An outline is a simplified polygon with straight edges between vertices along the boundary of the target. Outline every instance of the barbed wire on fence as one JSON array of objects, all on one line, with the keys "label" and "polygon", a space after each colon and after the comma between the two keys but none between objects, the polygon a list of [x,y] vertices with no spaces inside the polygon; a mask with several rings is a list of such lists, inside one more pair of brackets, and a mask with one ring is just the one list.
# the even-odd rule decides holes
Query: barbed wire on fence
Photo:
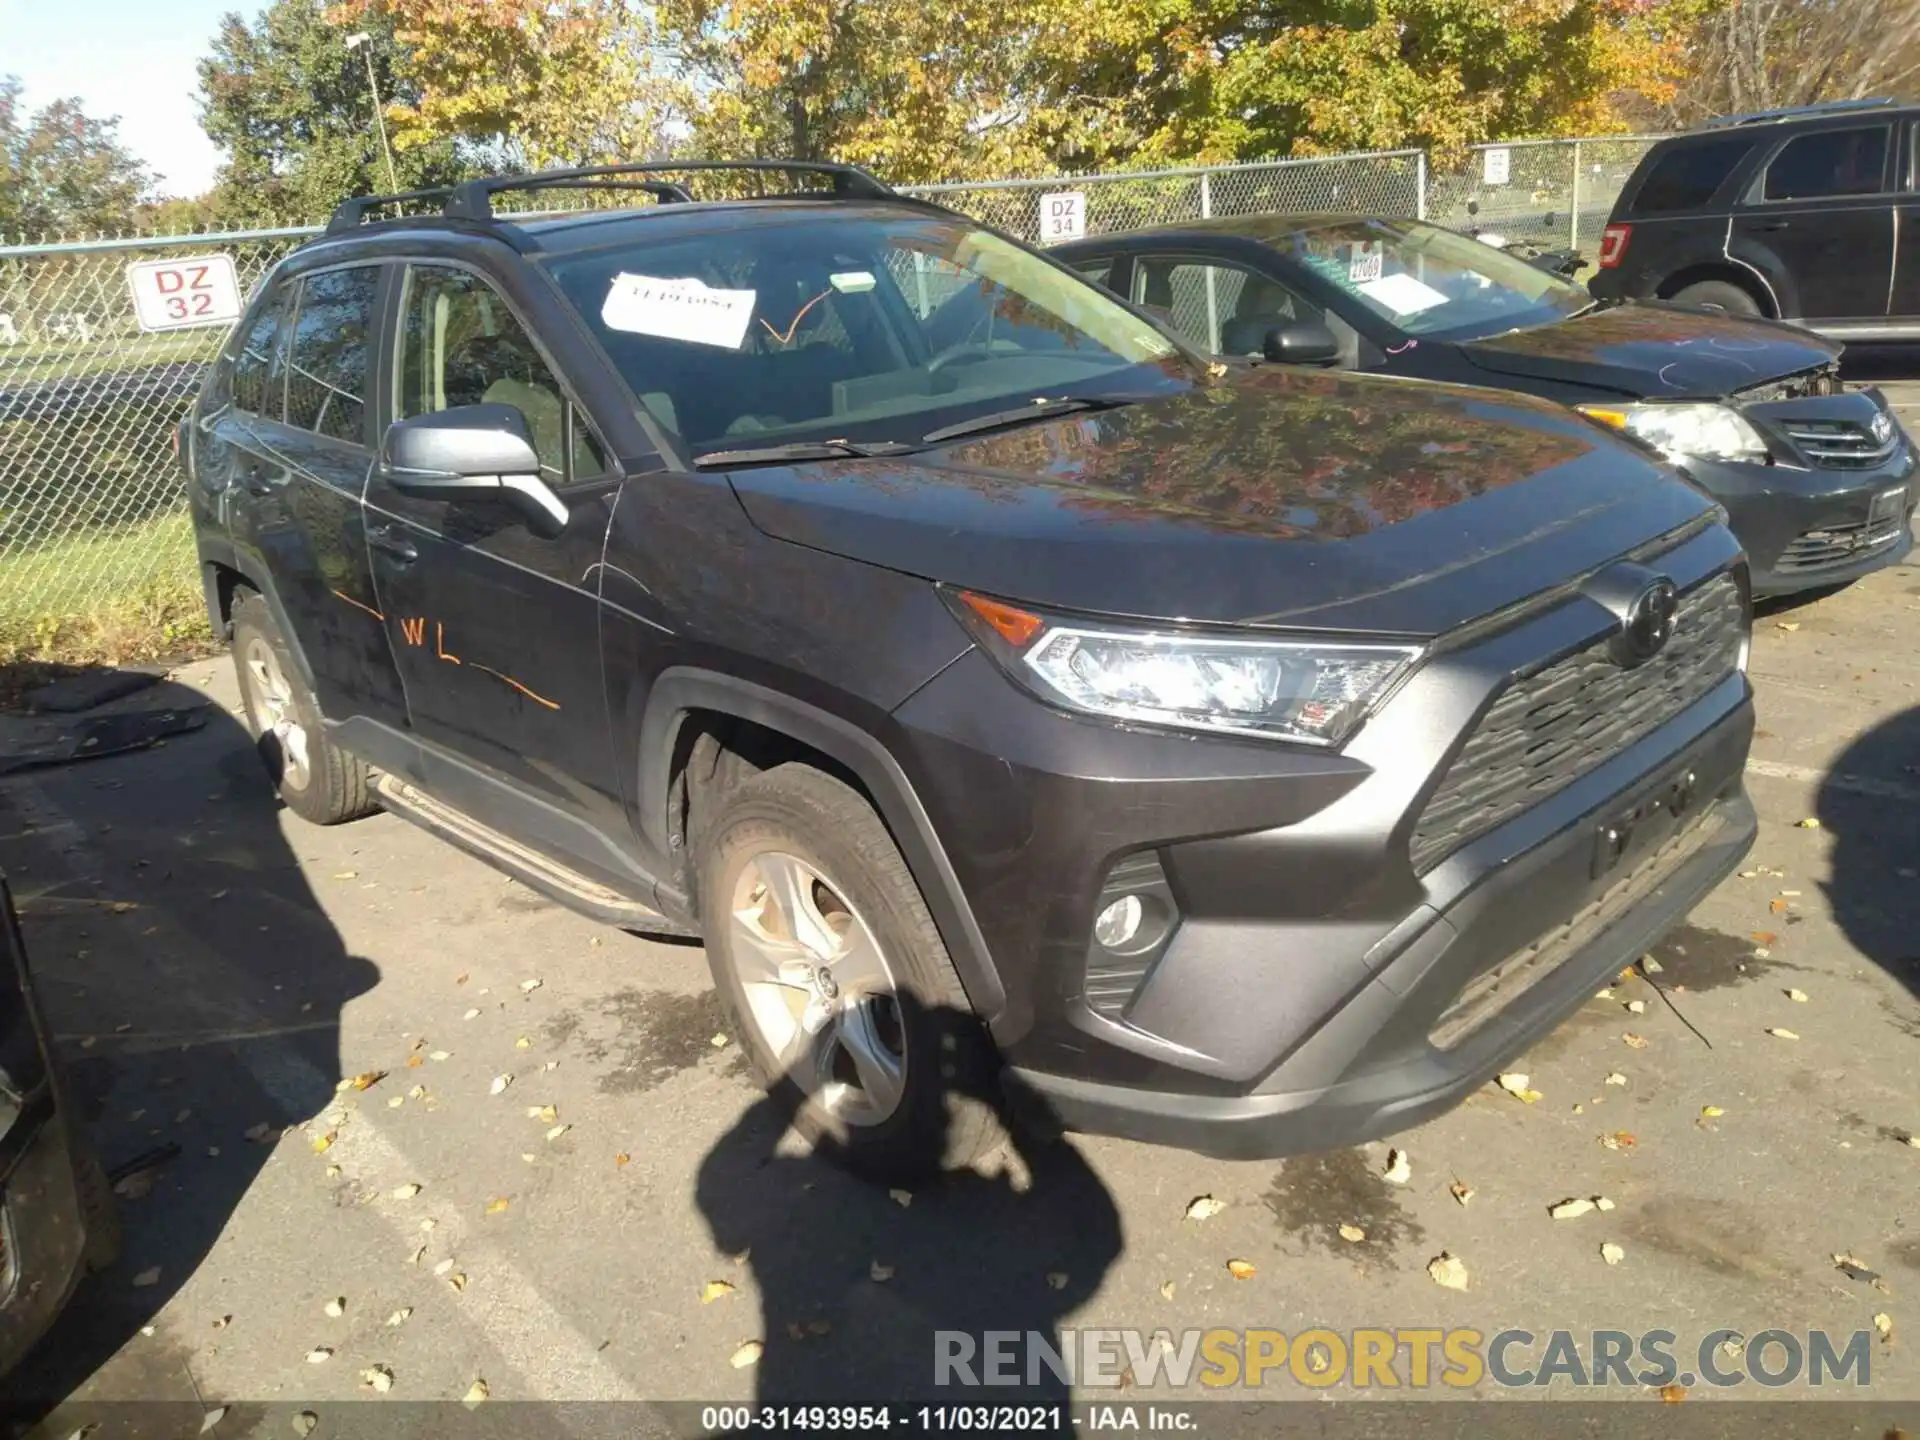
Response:
[{"label": "barbed wire on fence", "polygon": [[[141,330],[130,295],[127,267],[139,261],[188,255],[226,254],[244,295],[284,256],[322,229],[309,225],[179,235],[68,239],[0,247],[0,623],[84,614],[104,597],[196,583],[183,479],[172,451],[172,434],[226,335],[226,326],[152,333]],[[1620,137],[1479,147],[1447,162],[1414,150],[1206,167],[902,188],[1027,240],[1040,239],[1040,197],[1063,190],[1082,193],[1088,234],[1259,212],[1325,211],[1414,215],[1461,229],[1473,224],[1528,242],[1592,247],[1621,186],[1654,137]],[[537,207],[519,196],[502,199],[502,208],[524,212]]]}]

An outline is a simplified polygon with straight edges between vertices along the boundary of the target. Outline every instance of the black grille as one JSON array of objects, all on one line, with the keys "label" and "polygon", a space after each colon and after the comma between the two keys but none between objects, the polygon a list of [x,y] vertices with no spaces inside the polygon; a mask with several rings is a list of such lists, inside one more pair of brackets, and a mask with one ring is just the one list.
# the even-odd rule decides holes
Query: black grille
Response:
[{"label": "black grille", "polygon": [[1773,568],[1779,572],[1806,573],[1854,563],[1895,544],[1907,528],[1904,513],[1888,519],[1878,519],[1868,524],[1830,526],[1805,532],[1786,547]]},{"label": "black grille", "polygon": [[1673,637],[1654,659],[1632,670],[1617,666],[1604,640],[1515,680],[1495,702],[1453,762],[1421,816],[1410,844],[1415,870],[1424,871],[1464,843],[1491,830],[1561,790],[1694,704],[1736,667],[1748,624],[1741,592],[1731,575],[1721,574],[1682,597]]},{"label": "black grille", "polygon": [[1868,469],[1877,467],[1891,458],[1900,443],[1897,431],[1890,428],[1884,438],[1875,437],[1869,425],[1850,420],[1787,419],[1782,424],[1798,449],[1814,466],[1836,469]]}]

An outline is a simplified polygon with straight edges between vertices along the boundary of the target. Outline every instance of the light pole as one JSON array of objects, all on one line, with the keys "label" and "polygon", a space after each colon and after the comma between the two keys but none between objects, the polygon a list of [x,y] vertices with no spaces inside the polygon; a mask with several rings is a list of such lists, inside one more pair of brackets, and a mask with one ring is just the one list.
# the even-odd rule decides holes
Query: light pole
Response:
[{"label": "light pole", "polygon": [[364,49],[363,58],[365,62],[374,115],[382,149],[390,190],[396,192],[399,188],[391,149],[386,129],[373,66],[371,60],[370,35],[365,31],[353,33],[345,38],[345,44],[349,51]]}]

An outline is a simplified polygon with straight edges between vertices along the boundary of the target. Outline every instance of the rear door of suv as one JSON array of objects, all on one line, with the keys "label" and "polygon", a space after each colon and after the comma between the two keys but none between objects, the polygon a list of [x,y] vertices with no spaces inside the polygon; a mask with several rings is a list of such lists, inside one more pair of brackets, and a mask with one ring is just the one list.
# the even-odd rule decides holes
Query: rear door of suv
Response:
[{"label": "rear door of suv", "polygon": [[305,658],[321,710],[332,721],[362,715],[397,725],[405,722],[405,698],[391,648],[380,624],[364,535],[362,496],[373,455],[367,392],[372,377],[374,332],[386,266],[358,264],[314,270],[283,281],[270,309],[261,314],[235,358],[232,403],[211,428],[233,482],[228,528],[236,548],[269,581],[281,618]]},{"label": "rear door of suv", "polygon": [[1744,191],[1729,234],[1729,252],[1783,278],[1793,294],[1781,296],[1784,311],[1822,329],[1831,321],[1877,329],[1886,318],[1894,265],[1894,200],[1891,183],[1898,151],[1895,128],[1888,120],[1786,130]]},{"label": "rear door of suv", "polygon": [[1904,124],[1905,153],[1900,163],[1898,193],[1895,217],[1896,241],[1895,275],[1889,307],[1889,323],[1905,325],[1909,332],[1906,338],[1920,338],[1920,118]]}]

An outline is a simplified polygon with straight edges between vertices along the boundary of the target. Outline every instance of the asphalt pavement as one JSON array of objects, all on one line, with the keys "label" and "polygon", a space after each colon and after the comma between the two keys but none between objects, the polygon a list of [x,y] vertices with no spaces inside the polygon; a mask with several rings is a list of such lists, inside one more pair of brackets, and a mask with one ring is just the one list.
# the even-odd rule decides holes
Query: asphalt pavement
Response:
[{"label": "asphalt pavement", "polygon": [[[167,689],[216,707],[207,727],[144,752],[0,779],[0,865],[12,876],[47,1009],[91,1129],[110,1166],[170,1144],[179,1154],[128,1186],[124,1260],[92,1281],[6,1398],[44,1410],[43,1435],[192,1433],[215,1410],[219,1435],[282,1434],[309,1405],[478,1401],[624,1401],[896,1397],[929,1387],[936,1330],[1274,1328],[1675,1332],[1683,1360],[1709,1331],[1870,1334],[1872,1402],[1920,1401],[1920,1146],[1920,885],[1920,567],[1762,613],[1752,659],[1760,726],[1747,779],[1763,820],[1754,854],[1657,952],[1655,980],[1623,979],[1515,1064],[1531,1100],[1490,1085],[1455,1112],[1386,1143],[1276,1162],[1232,1163],[1104,1139],[1026,1140],[980,1171],[893,1196],[801,1156],[743,1074],[696,945],[648,942],[574,916],[390,815],[320,830],[279,810],[236,719],[237,685],[225,660],[184,666]],[[1720,1398],[1832,1396],[1806,1383],[1717,1389],[1695,1377],[1686,1414]],[[1352,1397],[1281,1369],[1235,1398]],[[1127,1398],[1195,1396],[1130,1372]],[[1616,1384],[1595,1395],[1659,1405],[1659,1387]],[[1466,1289],[1438,1285],[1429,1267],[1444,1255],[1464,1266]],[[1549,1207],[1597,1196],[1611,1204],[1558,1220]],[[1920,429],[1920,384],[1893,388]],[[1537,1393],[1575,1398],[1564,1376]]]}]

